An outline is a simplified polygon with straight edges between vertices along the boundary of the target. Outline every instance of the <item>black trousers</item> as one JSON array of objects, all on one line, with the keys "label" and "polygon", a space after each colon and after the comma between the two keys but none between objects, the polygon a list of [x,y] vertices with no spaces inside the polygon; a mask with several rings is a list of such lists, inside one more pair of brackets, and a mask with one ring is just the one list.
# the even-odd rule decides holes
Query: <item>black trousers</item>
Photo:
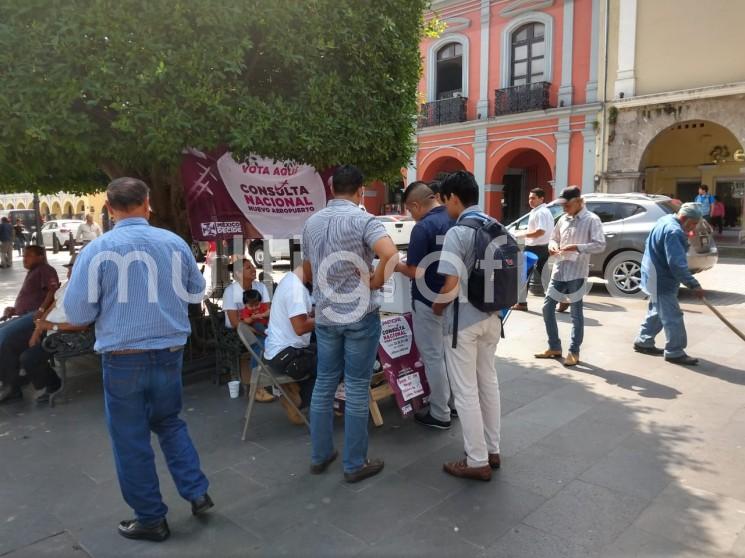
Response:
[{"label": "black trousers", "polygon": [[[298,381],[302,403],[300,408],[305,408],[310,404],[313,388],[315,382],[317,359],[317,348],[315,344],[311,344],[307,347],[301,348],[289,347],[281,351],[272,359],[268,360],[264,359],[265,364],[274,372],[278,374],[284,374]],[[301,381],[299,380],[307,376],[311,377]]]},{"label": "black trousers", "polygon": [[59,378],[50,363],[50,359],[49,354],[42,347],[41,342],[33,347],[26,349],[20,356],[20,365],[26,371],[26,375],[33,385],[35,389],[39,390],[46,387],[50,391],[56,391],[59,387],[61,383]]},{"label": "black trousers", "polygon": [[[548,245],[538,245],[534,246],[526,246],[525,251],[535,254],[538,258],[538,259],[528,279],[528,284],[531,285],[531,289],[533,292],[537,291],[541,292],[544,290],[541,279],[543,269],[549,257]],[[527,297],[527,288],[523,296]],[[522,300],[519,302],[526,302],[526,300]]]}]

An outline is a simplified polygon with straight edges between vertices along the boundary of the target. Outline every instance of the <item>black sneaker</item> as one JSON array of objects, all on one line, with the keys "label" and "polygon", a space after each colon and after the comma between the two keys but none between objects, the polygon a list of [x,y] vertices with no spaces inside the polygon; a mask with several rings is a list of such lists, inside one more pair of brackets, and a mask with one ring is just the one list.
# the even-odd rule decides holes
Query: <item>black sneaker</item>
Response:
[{"label": "black sneaker", "polygon": [[431,415],[428,411],[426,414],[420,415],[415,415],[415,421],[425,426],[442,430],[446,430],[450,429],[451,425],[451,421],[441,421],[431,416]]},{"label": "black sneaker", "polygon": [[161,542],[166,540],[170,535],[170,531],[166,520],[162,519],[161,521],[151,526],[142,525],[138,520],[127,520],[120,522],[118,529],[118,533],[125,538],[139,540],[146,540],[156,542]]},{"label": "black sneaker", "polygon": [[653,346],[647,346],[635,343],[633,347],[635,351],[644,354],[652,355],[656,356],[660,356],[664,355],[664,350]]},{"label": "black sneaker", "polygon": [[681,365],[686,366],[696,366],[699,362],[697,358],[694,358],[687,355],[683,355],[678,357],[665,357],[665,361],[672,363]]}]

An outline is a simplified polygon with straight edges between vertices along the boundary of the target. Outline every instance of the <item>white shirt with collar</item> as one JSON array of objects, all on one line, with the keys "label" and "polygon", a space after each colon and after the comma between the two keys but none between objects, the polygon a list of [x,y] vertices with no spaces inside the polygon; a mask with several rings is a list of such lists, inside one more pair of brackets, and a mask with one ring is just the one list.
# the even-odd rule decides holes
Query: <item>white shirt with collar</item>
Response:
[{"label": "white shirt with collar", "polygon": [[550,246],[560,250],[569,245],[577,245],[577,251],[560,254],[552,272],[552,280],[561,281],[568,281],[578,279],[586,279],[589,274],[589,264],[591,255],[602,252],[605,248],[606,243],[601,220],[597,215],[584,208],[573,217],[565,214],[560,218],[553,231]]},{"label": "white shirt with collar", "polygon": [[79,225],[76,235],[76,239],[85,242],[89,242],[95,239],[102,234],[101,229],[98,224],[94,222],[90,225],[86,222]]},{"label": "white shirt with collar", "polygon": [[526,237],[525,242],[526,246],[544,246],[549,244],[554,228],[554,219],[547,205],[544,203],[531,210],[529,215],[527,233],[533,233],[539,230],[543,231],[542,235],[535,237]]}]

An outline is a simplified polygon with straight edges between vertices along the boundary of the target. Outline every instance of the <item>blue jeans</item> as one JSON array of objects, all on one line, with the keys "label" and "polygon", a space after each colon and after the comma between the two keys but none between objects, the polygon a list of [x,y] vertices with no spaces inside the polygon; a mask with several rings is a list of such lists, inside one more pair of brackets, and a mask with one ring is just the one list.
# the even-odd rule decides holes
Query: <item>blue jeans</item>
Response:
[{"label": "blue jeans", "polygon": [[368,437],[369,388],[381,332],[380,318],[376,310],[355,323],[335,326],[316,325],[318,359],[317,375],[312,397],[310,413],[312,452],[311,463],[318,464],[328,459],[334,450],[333,435],[333,400],[342,373],[344,374],[345,390],[345,430],[343,460],[344,472],[352,473],[362,468],[367,457]]},{"label": "blue jeans", "polygon": [[556,300],[557,296],[550,296],[556,292],[562,295],[570,295],[571,299],[570,306],[572,325],[569,353],[579,354],[584,335],[583,297],[586,281],[585,279],[577,279],[566,281],[559,281],[551,279],[547,294],[544,300],[542,311],[548,339],[549,349],[556,351],[561,351],[561,341],[559,336],[555,310],[558,302],[563,300]]},{"label": "blue jeans", "polygon": [[189,436],[186,423],[178,417],[182,407],[182,388],[181,377],[183,350],[173,351],[167,349],[120,355],[104,354],[102,358],[106,417],[111,439],[121,492],[126,502],[134,511],[137,519],[146,525],[155,523],[164,518],[168,510],[161,497],[153,452],[150,441],[151,431],[157,435],[170,472],[179,493],[185,500],[192,501],[206,494],[209,482],[200,469],[199,457]]},{"label": "blue jeans", "polygon": [[650,298],[647,315],[641,326],[640,331],[635,341],[636,344],[647,347],[653,347],[656,335],[664,328],[666,338],[665,357],[673,358],[685,355],[685,349],[687,345],[687,338],[683,316],[678,300],[678,289],[671,293],[657,293],[656,299]]},{"label": "blue jeans", "polygon": [[34,311],[20,316],[16,317],[4,322],[0,323],[0,362],[3,364],[0,367],[0,380],[6,385],[12,386],[18,384],[19,368],[20,364],[19,360],[20,356],[28,347],[28,343],[34,330],[34,320],[33,322]]}]

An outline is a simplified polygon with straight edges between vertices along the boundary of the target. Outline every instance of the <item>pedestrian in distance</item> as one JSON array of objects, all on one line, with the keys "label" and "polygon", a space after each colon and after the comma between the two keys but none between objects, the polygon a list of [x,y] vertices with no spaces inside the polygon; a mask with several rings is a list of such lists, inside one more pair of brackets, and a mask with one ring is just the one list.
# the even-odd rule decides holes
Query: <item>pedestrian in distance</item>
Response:
[{"label": "pedestrian in distance", "polygon": [[[545,202],[545,191],[540,188],[535,188],[530,191],[528,200],[531,210],[528,219],[527,231],[521,235],[525,240],[525,251],[532,253],[538,258],[531,274],[533,283],[542,286],[542,271],[549,257],[549,244],[554,228],[554,217]],[[513,310],[528,311],[527,296],[528,285],[531,281],[531,277],[529,276],[524,289],[520,293],[520,298],[517,304],[512,307]]]},{"label": "pedestrian in distance", "polygon": [[433,313],[432,304],[442,288],[445,278],[437,272],[440,251],[446,234],[454,222],[449,215],[446,207],[439,203],[434,193],[426,183],[417,181],[410,184],[404,192],[403,203],[416,222],[411,232],[406,259],[397,265],[396,270],[412,279],[412,320],[414,339],[424,364],[427,381],[430,387],[429,410],[415,414],[415,420],[422,425],[438,429],[450,429],[452,412],[449,405],[451,392],[445,368],[445,350],[443,332],[443,318]]},{"label": "pedestrian in distance", "polygon": [[709,193],[709,185],[701,184],[698,191],[699,192],[694,201],[694,202],[699,204],[702,215],[704,219],[711,223],[711,210],[716,198]]},{"label": "pedestrian in distance", "polygon": [[[648,311],[634,344],[634,349],[638,352],[651,355],[663,355],[666,361],[683,365],[696,365],[699,360],[686,355],[687,338],[683,316],[678,299],[679,288],[681,283],[690,289],[697,298],[703,299],[705,294],[700,284],[692,275],[687,265],[688,241],[688,233],[694,231],[703,217],[699,204],[687,203],[682,205],[676,214],[671,214],[659,219],[647,239],[642,264],[642,290],[649,295]],[[656,347],[654,343],[656,335],[664,329],[667,343],[664,350]]]},{"label": "pedestrian in distance", "polygon": [[581,346],[584,335],[583,297],[587,289],[587,280],[589,273],[590,255],[602,252],[605,248],[605,239],[600,218],[586,209],[580,188],[576,186],[570,186],[562,191],[556,202],[564,205],[564,213],[554,228],[549,246],[549,253],[557,259],[552,271],[552,275],[543,305],[543,317],[548,339],[548,349],[534,356],[539,359],[562,358],[562,347],[556,319],[556,305],[569,297],[572,324],[571,339],[568,353],[564,361],[565,366],[574,366],[579,363]]},{"label": "pedestrian in distance", "polygon": [[12,266],[13,252],[14,229],[7,217],[3,217],[0,220],[0,268],[8,268]]},{"label": "pedestrian in distance", "polygon": [[201,515],[214,505],[207,492],[209,483],[200,466],[199,457],[189,435],[186,423],[181,418],[183,349],[190,332],[187,304],[202,301],[205,282],[188,245],[176,234],[149,225],[147,218],[150,214],[149,187],[136,178],[118,178],[109,184],[106,191],[108,212],[117,220],[114,229],[90,242],[79,254],[63,300],[67,321],[74,325],[95,324],[95,350],[102,355],[105,410],[122,495],[136,517],[121,522],[117,530],[122,537],[160,542],[171,535],[166,517],[168,509],[161,496],[150,434],[155,433],[180,496],[191,503],[192,514]]},{"label": "pedestrian in distance", "polygon": [[724,217],[725,219],[726,208],[725,204],[720,200],[719,196],[714,195],[714,202],[711,208],[711,223],[712,227],[716,229],[720,235],[723,233]]}]

